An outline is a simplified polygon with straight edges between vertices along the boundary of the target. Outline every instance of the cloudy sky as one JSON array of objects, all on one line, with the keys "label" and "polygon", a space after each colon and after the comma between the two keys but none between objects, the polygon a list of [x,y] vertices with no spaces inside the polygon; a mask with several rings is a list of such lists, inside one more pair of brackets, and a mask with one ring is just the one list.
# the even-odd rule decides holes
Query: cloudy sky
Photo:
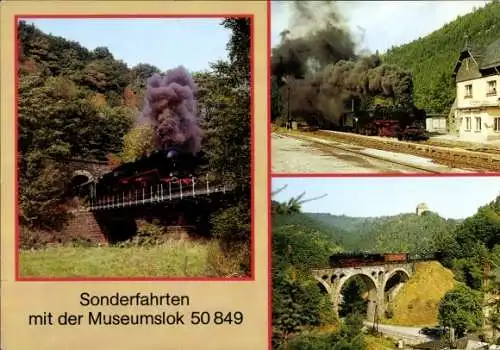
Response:
[{"label": "cloudy sky", "polygon": [[[458,16],[466,14],[472,11],[474,7],[482,7],[488,1],[477,0],[475,1],[354,1],[340,2],[339,6],[350,28],[358,36],[364,32],[363,48],[374,52],[378,49],[381,53],[391,47],[410,42],[428,34],[438,29]],[[290,15],[290,1],[272,1],[272,45],[279,43],[280,38],[279,33],[288,28]],[[358,27],[363,28],[362,32]]]}]

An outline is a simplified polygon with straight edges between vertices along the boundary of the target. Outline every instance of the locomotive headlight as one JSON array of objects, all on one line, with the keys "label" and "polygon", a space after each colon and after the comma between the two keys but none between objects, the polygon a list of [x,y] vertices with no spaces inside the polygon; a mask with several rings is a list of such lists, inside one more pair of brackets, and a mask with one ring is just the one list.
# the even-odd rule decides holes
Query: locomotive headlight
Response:
[{"label": "locomotive headlight", "polygon": [[177,153],[173,150],[170,150],[167,154],[167,158],[173,158],[176,154]]}]

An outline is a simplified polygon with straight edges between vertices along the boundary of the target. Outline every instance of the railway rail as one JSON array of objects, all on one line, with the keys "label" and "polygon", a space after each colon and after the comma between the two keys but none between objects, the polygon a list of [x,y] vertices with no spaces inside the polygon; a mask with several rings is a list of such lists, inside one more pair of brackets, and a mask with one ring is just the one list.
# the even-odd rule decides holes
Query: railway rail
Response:
[{"label": "railway rail", "polygon": [[[461,168],[489,172],[500,172],[500,155],[489,152],[480,152],[433,145],[421,143],[392,140],[381,140],[368,136],[325,130],[320,130],[308,133],[316,137],[328,140],[346,142],[359,146],[387,151],[403,153],[432,159],[438,163],[445,165],[451,168]],[[291,133],[290,136],[296,137],[300,136],[305,137],[304,133]],[[421,171],[432,172],[427,169],[417,169]],[[416,168],[412,165],[407,166]]]},{"label": "railway rail", "polygon": [[303,135],[293,134],[292,137],[299,139],[329,147],[329,148],[341,150],[341,151],[354,154],[357,156],[361,156],[366,158],[370,158],[372,159],[390,164],[394,164],[409,169],[407,170],[417,171],[423,173],[436,174],[440,174],[443,172],[436,170],[430,169],[413,164],[399,161],[379,156],[356,151],[349,148],[345,147],[339,145],[321,141],[317,139]]}]

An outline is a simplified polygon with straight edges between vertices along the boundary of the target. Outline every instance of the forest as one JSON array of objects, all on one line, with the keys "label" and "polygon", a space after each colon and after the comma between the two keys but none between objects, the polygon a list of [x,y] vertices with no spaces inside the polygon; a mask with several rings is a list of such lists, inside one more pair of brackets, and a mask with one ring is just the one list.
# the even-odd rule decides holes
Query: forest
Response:
[{"label": "forest", "polygon": [[[19,132],[18,148],[19,156],[19,218],[21,225],[21,247],[26,249],[43,247],[55,241],[69,243],[78,241],[79,237],[61,237],[60,231],[71,217],[68,195],[70,175],[61,160],[68,159],[103,160],[114,166],[131,161],[155,149],[154,128],[149,124],[138,123],[137,118],[144,106],[148,78],[157,73],[166,73],[152,65],[144,62],[131,67],[117,58],[104,46],[89,50],[76,42],[42,32],[32,24],[20,20],[18,24],[19,52],[19,102],[18,106]],[[227,47],[228,59],[210,63],[208,71],[192,72],[183,67],[171,68],[191,76],[198,87],[196,97],[201,129],[205,130],[201,143],[212,174],[223,181],[230,181],[239,186],[250,188],[250,20],[245,18],[227,18],[219,24],[231,32]],[[212,237],[219,242],[223,253],[241,260],[241,273],[248,273],[250,228],[250,190],[230,202],[230,207],[213,214],[210,220]]]},{"label": "forest", "polygon": [[466,47],[481,50],[500,38],[500,2],[494,0],[483,7],[477,9],[473,12],[458,18],[432,33],[409,43],[398,47],[393,47],[381,56],[382,61],[388,64],[394,64],[411,71],[414,88],[414,100],[417,107],[424,109],[428,112],[448,114],[456,96],[456,87],[452,75],[454,67],[462,50]]},{"label": "forest", "polygon": [[[377,218],[355,218],[325,214],[302,212],[300,198],[293,198],[286,202],[272,202],[273,258],[273,340],[275,349],[366,349],[368,339],[373,335],[360,333],[359,322],[363,319],[366,306],[362,296],[366,288],[360,281],[354,278],[347,284],[340,310],[340,320],[336,320],[332,313],[329,298],[321,292],[310,272],[310,268],[327,267],[329,255],[335,252],[359,250],[386,251],[403,251],[411,253],[438,251],[442,253],[439,263],[452,271],[457,284],[443,295],[436,311],[440,324],[455,328],[458,338],[468,332],[477,332],[483,335],[485,323],[493,329],[492,342],[497,343],[497,332],[500,328],[500,307],[498,299],[485,297],[500,295],[500,195],[495,200],[479,208],[475,214],[463,220],[447,220],[432,212],[427,212],[420,216],[411,213]],[[485,317],[482,310],[486,307],[491,308],[489,316]],[[355,336],[348,337],[344,334],[354,330]],[[394,315],[386,315],[389,319]]]},{"label": "forest", "polygon": [[430,211],[426,211],[420,216],[410,213],[400,214],[392,216],[369,218],[354,218],[321,213],[303,213],[332,230],[330,235],[335,236],[335,241],[346,249],[357,249],[365,251],[402,251],[422,255],[433,252],[437,249],[436,245],[439,239],[444,239],[459,224],[461,220],[445,219]]}]

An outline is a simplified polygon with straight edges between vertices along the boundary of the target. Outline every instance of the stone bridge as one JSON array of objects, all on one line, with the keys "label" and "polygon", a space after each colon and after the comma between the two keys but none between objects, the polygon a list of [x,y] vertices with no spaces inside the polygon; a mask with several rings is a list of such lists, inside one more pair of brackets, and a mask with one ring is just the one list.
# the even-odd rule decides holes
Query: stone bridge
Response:
[{"label": "stone bridge", "polygon": [[319,269],[312,270],[314,278],[315,278],[324,292],[328,293],[331,298],[334,312],[338,317],[339,313],[339,307],[342,301],[342,289],[347,281],[355,276],[359,276],[364,282],[368,290],[366,297],[368,301],[367,320],[374,321],[384,315],[387,305],[399,291],[402,286],[412,277],[415,271],[415,263],[402,263],[384,264],[383,263],[376,265],[362,265],[354,267]]}]

